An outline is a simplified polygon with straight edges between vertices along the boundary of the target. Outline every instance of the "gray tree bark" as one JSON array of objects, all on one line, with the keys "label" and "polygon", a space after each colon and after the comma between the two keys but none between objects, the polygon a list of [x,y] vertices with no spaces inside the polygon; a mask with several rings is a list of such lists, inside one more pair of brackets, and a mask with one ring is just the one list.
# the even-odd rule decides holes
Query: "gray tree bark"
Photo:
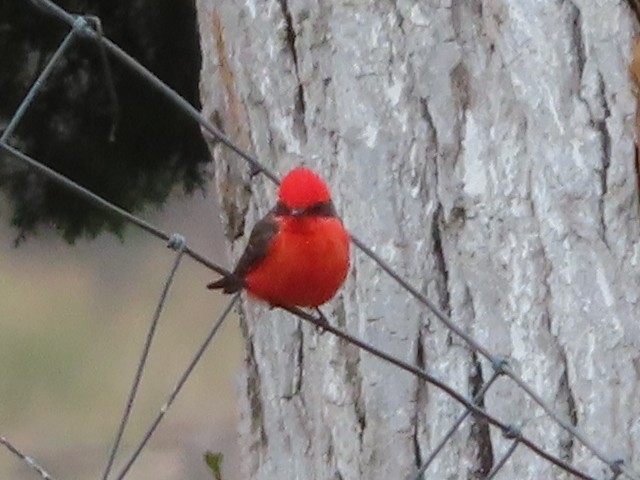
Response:
[{"label": "gray tree bark", "polygon": [[[270,1],[197,0],[203,55],[201,87],[204,111],[239,144],[281,175],[302,161],[328,179],[346,225],[493,353],[507,358],[522,378],[609,454],[640,471],[640,226],[633,126],[635,105],[628,69],[636,20],[627,3],[613,0],[355,1],[274,0]],[[243,479],[403,479],[420,465],[464,409],[436,389],[327,334],[322,335],[288,315],[245,300],[242,306],[246,356],[240,396]],[[359,251],[354,251],[347,285],[324,310],[331,322],[396,356],[427,369],[470,398],[492,374],[491,367]],[[485,398],[485,407],[555,455],[601,479],[611,475],[606,466],[556,424],[510,381],[500,378]],[[251,226],[274,204],[275,188],[263,175],[251,178],[246,163],[223,147],[213,146],[217,179],[234,260],[244,248]],[[428,470],[426,478],[482,478],[511,444],[500,432],[473,418],[465,422]],[[496,479],[571,478],[520,446]]]}]

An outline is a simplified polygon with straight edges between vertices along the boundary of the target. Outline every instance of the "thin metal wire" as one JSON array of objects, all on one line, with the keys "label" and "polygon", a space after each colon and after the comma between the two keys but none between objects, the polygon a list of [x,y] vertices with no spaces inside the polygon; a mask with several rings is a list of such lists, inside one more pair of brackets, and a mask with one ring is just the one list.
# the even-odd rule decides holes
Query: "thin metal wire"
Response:
[{"label": "thin metal wire", "polygon": [[11,443],[6,437],[0,435],[0,444],[4,445],[9,451],[15,455],[30,468],[38,473],[42,479],[47,480],[54,480],[52,476],[31,457],[25,454]]},{"label": "thin metal wire", "polygon": [[[35,170],[43,174],[61,186],[77,194],[101,209],[119,216],[125,220],[160,239],[167,242],[170,238],[169,235],[151,224],[115,205],[78,184],[72,180],[50,168],[4,142],[0,142],[0,149],[3,149]],[[187,246],[185,249],[185,253],[195,260],[223,276],[230,275],[228,270],[204,257]]]},{"label": "thin metal wire", "polygon": [[[405,280],[374,252],[357,238],[352,238],[353,242],[408,292],[421,303],[428,307],[447,327],[461,337],[472,348],[494,364],[498,359],[460,328],[432,302]],[[587,447],[597,457],[612,468],[614,460],[609,459],[607,455],[598,448],[579,430],[568,420],[556,413],[550,405],[546,402],[523,381],[509,366],[505,365],[502,372],[511,379],[529,395],[550,417]],[[638,480],[636,475],[625,472],[631,478]]]},{"label": "thin metal wire", "polygon": [[[102,41],[106,47],[124,63],[162,93],[199,124],[211,135],[217,138],[219,142],[223,144],[250,163],[254,171],[262,173],[276,183],[280,183],[275,173],[262,164],[254,157],[237,146],[221,131],[204,118],[199,111],[151,72],[118,46],[106,37],[101,37],[85,22],[84,28],[81,30],[83,34],[97,41]],[[49,0],[30,0],[39,4],[47,11],[70,25],[76,21],[74,16]]]},{"label": "thin metal wire", "polygon": [[510,447],[500,460],[496,463],[491,471],[487,476],[485,480],[490,480],[495,477],[495,476],[501,469],[506,463],[513,454],[520,443],[519,440],[514,440]]},{"label": "thin metal wire", "polygon": [[117,476],[117,480],[122,480],[128,472],[135,462],[157,428],[168,410],[175,400],[195,367],[198,363],[225,320],[229,315],[240,297],[240,293],[236,293],[228,303],[225,309],[218,319],[182,375],[157,416],[130,458]]},{"label": "thin metal wire", "polygon": [[5,143],[10,137],[38,93],[45,83],[55,66],[66,50],[71,44],[79,29],[82,23],[80,20],[72,22],[72,28],[61,43],[26,95],[0,137],[0,142]]},{"label": "thin metal wire", "polygon": [[[460,403],[473,413],[484,418],[489,423],[501,429],[505,435],[513,437],[514,428],[510,425],[503,422],[456,391],[450,386],[418,367],[403,361],[325,322],[323,318],[316,317],[298,308],[288,308],[282,308],[323,330],[327,331],[355,346],[412,374],[418,378],[435,386]],[[572,466],[561,459],[546,452],[532,441],[524,437],[519,437],[520,442],[536,454],[577,477],[586,480],[595,480],[594,478]]]},{"label": "thin metal wire", "polygon": [[474,349],[492,363],[498,362],[497,358],[481,345],[467,333],[459,327],[438,307],[417,289],[413,286],[398,273],[369,247],[356,237],[352,235],[352,241],[357,247],[378,264],[383,271],[384,271],[417,300],[429,308],[429,310],[451,330],[454,332]]},{"label": "thin metal wire", "polygon": [[[447,432],[439,443],[416,473],[410,477],[413,480],[420,480],[420,479],[433,461],[451,438],[463,422],[472,412],[467,408],[464,413],[457,419]],[[496,370],[487,382],[485,382],[483,386],[473,398],[473,403],[478,404],[492,385],[503,372]]]},{"label": "thin metal wire", "polygon": [[179,246],[172,267],[164,285],[147,333],[141,357],[138,364],[130,391],[127,400],[124,412],[120,422],[119,426],[102,478],[103,480],[107,480],[110,473],[130,415],[147,360],[151,345],[155,336],[158,323],[170,288],[183,256],[186,243],[182,242]]},{"label": "thin metal wire", "polygon": [[[190,104],[112,42],[95,31],[80,17],[75,17],[48,0],[32,0],[32,1],[92,38],[103,44],[126,64],[157,88],[195,120],[209,133],[248,162],[255,171],[261,172],[278,184],[278,178],[256,159],[235,145],[220,131],[212,125]],[[429,300],[405,280],[360,240],[353,235],[353,242],[359,248],[415,298],[430,309],[443,323],[467,342],[470,347],[495,364],[496,358],[481,345],[457,326]],[[567,420],[562,418],[510,369],[506,368],[504,373],[514,380],[531,398],[543,408],[548,415],[580,441],[597,457],[610,466],[614,471],[618,470],[630,478],[638,479],[636,474],[616,461],[612,461],[589,441],[584,434]],[[84,191],[84,196],[104,208],[113,207],[120,210],[120,214],[128,220],[149,232],[166,240],[166,234],[145,222],[112,205],[80,186],[40,164],[33,167],[49,175],[60,183],[70,182],[78,193]],[[184,252],[222,275],[229,275],[228,271],[208,261],[189,249]],[[36,162],[20,152],[7,145],[2,141],[0,146],[22,160]],[[523,437],[520,442],[551,462],[553,457],[528,445],[528,440]],[[490,416],[471,403],[467,407],[475,413],[484,416],[491,423]],[[353,343],[373,354],[371,347],[352,337]],[[574,473],[571,466],[564,466],[560,463],[553,462],[582,478],[591,478],[579,472]],[[459,401],[462,397],[453,390],[444,388],[446,392]],[[399,366],[390,356],[383,354],[378,356]],[[440,388],[447,386],[433,383]],[[502,426],[499,422],[494,425]],[[325,329],[331,329],[321,325]]]}]

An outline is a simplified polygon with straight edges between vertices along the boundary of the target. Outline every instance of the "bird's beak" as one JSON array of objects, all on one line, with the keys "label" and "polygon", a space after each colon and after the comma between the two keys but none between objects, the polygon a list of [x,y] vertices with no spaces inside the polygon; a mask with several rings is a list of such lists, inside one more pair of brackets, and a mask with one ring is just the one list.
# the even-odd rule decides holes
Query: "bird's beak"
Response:
[{"label": "bird's beak", "polygon": [[304,209],[292,209],[290,213],[292,217],[299,217],[305,214],[306,210]]}]

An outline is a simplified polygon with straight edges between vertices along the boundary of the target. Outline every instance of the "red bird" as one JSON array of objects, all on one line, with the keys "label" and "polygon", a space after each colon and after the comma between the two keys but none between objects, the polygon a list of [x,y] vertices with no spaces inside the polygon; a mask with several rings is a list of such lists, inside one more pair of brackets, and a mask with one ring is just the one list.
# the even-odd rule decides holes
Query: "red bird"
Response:
[{"label": "red bird", "polygon": [[245,288],[252,297],[262,300],[273,306],[290,307],[318,307],[332,298],[344,282],[349,268],[350,237],[336,213],[327,184],[314,172],[302,167],[294,169],[285,176],[280,185],[277,205],[253,227],[247,246],[232,274],[208,285],[209,289],[221,289],[226,293],[234,293]]}]

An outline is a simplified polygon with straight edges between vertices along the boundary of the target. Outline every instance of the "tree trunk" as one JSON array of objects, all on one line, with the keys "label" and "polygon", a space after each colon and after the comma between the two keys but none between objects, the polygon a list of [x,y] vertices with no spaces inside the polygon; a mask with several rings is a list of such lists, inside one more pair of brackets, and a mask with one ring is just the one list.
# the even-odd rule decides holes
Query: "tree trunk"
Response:
[{"label": "tree trunk", "polygon": [[[281,175],[302,161],[327,178],[346,225],[494,354],[508,358],[513,369],[538,393],[610,455],[640,470],[640,241],[633,127],[635,105],[628,69],[636,20],[626,2],[585,0],[563,1],[335,1],[285,0],[256,2],[197,0],[203,53],[201,89],[204,111],[240,145]],[[403,479],[423,463],[464,408],[435,388],[327,334],[322,335],[290,315],[245,300],[242,307],[246,355],[240,403],[243,479]],[[491,375],[493,368],[359,251],[354,251],[346,287],[324,310],[330,322],[404,360],[420,365],[470,398]],[[609,468],[556,424],[512,382],[501,377],[487,394],[484,406],[550,452],[597,477],[610,478]],[[225,147],[213,146],[216,175],[234,260],[244,248],[251,226],[274,204],[275,188],[265,176],[250,177],[248,165]],[[501,432],[472,417],[464,423],[429,468],[425,478],[483,478],[511,444]],[[511,479],[570,478],[557,468],[520,446],[496,478]]]}]

